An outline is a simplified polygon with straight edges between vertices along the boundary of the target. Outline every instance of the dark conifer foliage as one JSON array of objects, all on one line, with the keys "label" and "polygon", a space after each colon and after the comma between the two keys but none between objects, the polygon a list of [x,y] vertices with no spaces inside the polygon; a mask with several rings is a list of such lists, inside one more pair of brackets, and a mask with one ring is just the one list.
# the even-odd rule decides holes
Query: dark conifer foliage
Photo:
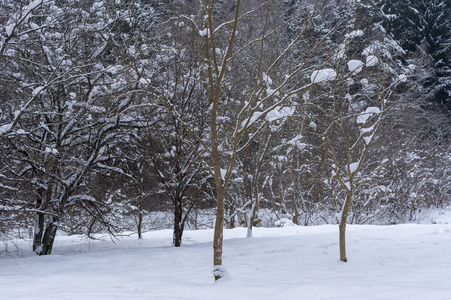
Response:
[{"label": "dark conifer foliage", "polygon": [[406,52],[404,60],[407,60],[413,57],[415,52],[423,53],[423,60],[430,61],[430,71],[423,83],[424,88],[428,90],[430,100],[442,106],[444,109],[451,110],[451,5],[449,1],[435,0],[430,1],[385,1],[382,6],[385,16],[383,23],[387,31],[396,39]]}]

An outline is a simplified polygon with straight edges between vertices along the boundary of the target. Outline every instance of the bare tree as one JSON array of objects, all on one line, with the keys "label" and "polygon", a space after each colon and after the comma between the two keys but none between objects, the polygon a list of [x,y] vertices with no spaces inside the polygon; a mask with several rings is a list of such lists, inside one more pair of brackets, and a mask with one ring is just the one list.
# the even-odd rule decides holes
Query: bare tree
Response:
[{"label": "bare tree", "polygon": [[[313,85],[302,79],[302,73],[311,66],[311,56],[298,63],[295,68],[282,70],[283,63],[296,43],[300,41],[314,15],[314,6],[310,7],[311,13],[303,30],[290,41],[279,41],[280,48],[276,48],[270,56],[266,51],[284,27],[281,23],[275,1],[261,3],[234,1],[232,8],[233,15],[220,23],[215,13],[215,1],[205,1],[202,7],[205,17],[205,25],[198,31],[205,39],[205,58],[208,77],[210,122],[209,143],[208,149],[211,156],[211,169],[215,180],[217,204],[216,221],[213,245],[214,261],[214,274],[216,281],[225,275],[222,265],[224,209],[227,188],[234,173],[237,156],[245,150],[268,123],[284,118],[294,113],[294,109],[283,105],[290,102],[293,96],[305,91]],[[257,19],[262,24],[244,38],[236,33],[245,32]],[[318,40],[312,46],[313,50],[320,46],[323,40]],[[230,111],[237,112],[228,118]],[[242,87],[237,93],[237,84]]]},{"label": "bare tree", "polygon": [[[215,182],[216,204],[216,221],[213,245],[214,259],[214,275],[216,280],[224,275],[222,264],[223,234],[226,192],[234,174],[237,158],[269,123],[285,118],[294,113],[294,109],[289,105],[297,95],[312,87],[314,83],[309,82],[307,72],[314,62],[315,53],[326,39],[328,34],[310,44],[311,55],[305,56],[293,65],[287,62],[295,48],[301,41],[315,15],[315,5],[306,4],[306,9],[310,12],[304,26],[292,37],[285,39],[286,24],[281,17],[281,9],[274,0],[263,3],[256,1],[213,1],[207,0],[199,3],[199,7],[190,7],[198,13],[188,15],[180,14],[170,21],[182,22],[190,34],[189,45],[184,49],[198,55],[199,67],[205,76],[204,84],[208,103],[209,126],[204,136],[199,136],[195,131],[192,121],[184,115],[183,107],[173,101],[167,89],[163,89],[146,77],[144,73],[139,74],[146,82],[149,95],[160,102],[163,107],[200,143],[197,154]],[[193,41],[200,41],[201,51],[192,45]],[[219,9],[224,6],[230,9]]]},{"label": "bare tree", "polygon": [[[365,167],[369,153],[380,131],[385,117],[388,112],[396,87],[407,80],[407,75],[397,75],[384,56],[389,51],[376,41],[371,43],[364,51],[364,59],[346,56],[346,50],[337,55],[337,63],[333,78],[326,78],[324,74],[317,78],[312,77],[312,81],[319,80],[327,85],[327,81],[331,80],[330,86],[331,92],[328,105],[324,107],[328,114],[323,116],[318,136],[323,146],[323,159],[327,176],[325,182],[332,192],[332,203],[336,213],[335,219],[339,225],[340,260],[347,261],[346,250],[346,227],[354,199],[365,179]],[[363,31],[353,31],[346,36],[344,49],[351,49],[357,38],[363,35]]]},{"label": "bare tree", "polygon": [[[91,191],[87,189],[86,180],[94,173],[123,172],[108,164],[111,152],[121,141],[127,139],[140,124],[140,120],[118,112],[134,102],[134,94],[139,92],[128,79],[127,68],[109,65],[102,59],[108,44],[101,36],[109,31],[108,23],[98,19],[95,10],[85,6],[69,5],[62,7],[55,5],[49,8],[43,7],[41,13],[50,14],[49,18],[30,16],[33,38],[20,40],[17,51],[11,57],[13,73],[20,77],[16,82],[21,101],[10,102],[18,107],[11,118],[12,122],[7,124],[9,130],[3,132],[5,142],[11,150],[6,160],[7,166],[2,177],[9,187],[15,187],[15,192],[7,200],[16,205],[16,209],[24,210],[35,215],[35,226],[32,250],[41,255],[51,254],[56,233],[71,209],[80,210],[90,216],[90,223],[86,226],[89,234],[96,224],[102,224],[111,229],[112,224],[104,217],[109,207]],[[73,24],[84,23],[82,30]],[[53,26],[47,26],[47,19],[51,19]]]}]

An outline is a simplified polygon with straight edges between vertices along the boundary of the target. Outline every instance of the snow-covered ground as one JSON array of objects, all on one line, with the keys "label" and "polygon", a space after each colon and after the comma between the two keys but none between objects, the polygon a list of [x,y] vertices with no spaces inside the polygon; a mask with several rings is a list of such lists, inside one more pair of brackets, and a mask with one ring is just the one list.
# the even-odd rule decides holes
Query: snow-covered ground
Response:
[{"label": "snow-covered ground", "polygon": [[246,229],[240,228],[225,231],[224,263],[229,275],[215,283],[212,274],[212,230],[187,231],[184,236],[183,245],[179,248],[171,248],[172,234],[171,230],[148,231],[142,240],[137,240],[136,235],[125,236],[113,243],[107,236],[102,240],[90,241],[77,236],[58,236],[52,255],[38,257],[33,254],[27,241],[18,241],[19,245],[24,249],[22,257],[8,256],[0,259],[0,299],[195,299],[366,299],[435,299],[451,299],[451,212],[436,218],[437,224],[414,224],[387,226],[366,226],[350,225],[348,231],[348,263],[338,261],[338,229],[336,225],[327,225],[307,227],[298,226],[279,228],[254,228],[254,238],[246,240]]}]

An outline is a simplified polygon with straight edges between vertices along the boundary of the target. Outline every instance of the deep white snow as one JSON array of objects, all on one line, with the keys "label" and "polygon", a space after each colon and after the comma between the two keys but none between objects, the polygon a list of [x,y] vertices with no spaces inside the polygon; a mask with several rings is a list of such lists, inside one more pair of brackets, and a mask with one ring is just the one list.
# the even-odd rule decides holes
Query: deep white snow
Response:
[{"label": "deep white snow", "polygon": [[288,226],[280,228],[254,228],[254,238],[246,239],[246,227],[225,231],[224,264],[229,276],[215,283],[212,274],[212,242],[213,230],[187,231],[184,236],[182,248],[171,247],[172,232],[168,230],[147,232],[142,240],[137,240],[136,235],[125,236],[114,243],[106,236],[97,241],[89,241],[77,236],[58,236],[52,255],[38,257],[31,253],[29,241],[18,241],[19,245],[24,248],[23,257],[9,256],[0,259],[0,299],[109,299],[234,299],[304,299],[366,299],[375,300],[400,299],[419,300],[429,299],[440,300],[451,299],[451,221],[450,216],[437,219],[437,224],[418,224],[383,226],[350,225],[347,232],[349,261],[345,263],[338,260],[338,229],[336,225],[328,225],[307,227],[297,226]]}]

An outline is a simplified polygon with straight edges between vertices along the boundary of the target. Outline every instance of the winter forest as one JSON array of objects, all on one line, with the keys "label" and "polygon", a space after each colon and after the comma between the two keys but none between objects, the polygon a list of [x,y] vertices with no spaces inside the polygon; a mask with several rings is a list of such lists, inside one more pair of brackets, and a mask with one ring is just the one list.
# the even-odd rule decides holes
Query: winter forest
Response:
[{"label": "winter forest", "polygon": [[339,259],[346,262],[346,226],[350,224],[385,225],[420,222],[427,212],[446,208],[451,203],[451,2],[443,0],[134,0],[0,0],[0,240],[30,239],[32,251],[39,255],[51,255],[57,234],[94,236],[99,233],[117,236],[126,231],[142,234],[157,229],[171,229],[175,248],[183,244],[184,230],[213,229],[213,275],[217,281],[226,274],[222,267],[224,229],[246,228],[248,238],[260,227],[282,227],[290,224],[306,226],[328,224],[338,227]]}]

